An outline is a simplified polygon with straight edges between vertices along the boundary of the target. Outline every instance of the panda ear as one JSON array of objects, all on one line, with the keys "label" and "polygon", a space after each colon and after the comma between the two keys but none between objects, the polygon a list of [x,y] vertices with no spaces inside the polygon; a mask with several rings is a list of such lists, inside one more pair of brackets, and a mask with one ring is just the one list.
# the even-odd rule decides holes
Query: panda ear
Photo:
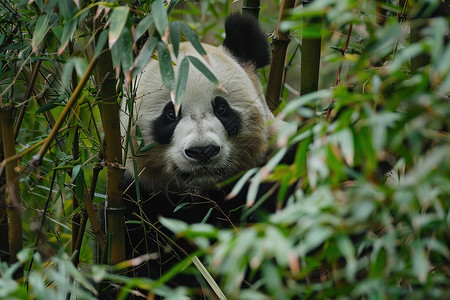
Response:
[{"label": "panda ear", "polygon": [[226,36],[222,46],[228,49],[239,62],[252,62],[256,68],[264,67],[270,63],[270,57],[269,44],[266,36],[260,27],[257,21],[253,16],[238,14],[233,14],[227,17],[225,24],[225,28]]}]

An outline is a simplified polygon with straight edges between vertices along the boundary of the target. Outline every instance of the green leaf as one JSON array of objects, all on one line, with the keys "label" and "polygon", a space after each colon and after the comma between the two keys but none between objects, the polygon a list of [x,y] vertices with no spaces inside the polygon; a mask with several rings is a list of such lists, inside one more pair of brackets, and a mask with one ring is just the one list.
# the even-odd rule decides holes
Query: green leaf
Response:
[{"label": "green leaf", "polygon": [[96,44],[94,57],[97,58],[100,54],[102,50],[103,50],[107,40],[109,32],[109,29],[105,29],[107,30],[103,30],[100,34]]},{"label": "green leaf", "polygon": [[71,57],[66,63],[63,68],[63,72],[61,78],[64,88],[69,89],[70,85],[73,68],[75,68],[76,72],[79,77],[83,76],[88,66],[87,62],[83,58],[79,57]]},{"label": "green leaf", "polygon": [[127,21],[129,12],[129,7],[127,6],[119,6],[114,8],[110,18],[109,41],[109,47],[112,48],[112,47],[119,39],[121,35]]},{"label": "green leaf", "polygon": [[337,245],[340,252],[345,258],[346,260],[346,275],[347,281],[352,282],[354,281],[357,270],[357,267],[355,255],[355,249],[352,242],[351,241],[348,236],[339,236],[337,239]]},{"label": "green leaf", "polygon": [[200,54],[204,57],[208,56],[197,36],[195,32],[185,23],[181,21],[177,21],[181,29],[186,37],[199,54]]},{"label": "green leaf", "polygon": [[165,35],[166,30],[168,26],[168,19],[166,10],[163,3],[163,0],[154,0],[152,4],[152,13],[155,22],[156,28],[161,37],[164,37]]},{"label": "green leaf", "polygon": [[417,241],[412,245],[411,252],[411,257],[413,272],[419,281],[422,284],[426,282],[428,274],[429,266],[428,258],[427,258],[424,247],[422,243]]},{"label": "green leaf", "polygon": [[173,10],[177,4],[178,4],[180,0],[170,0],[168,6],[167,11],[167,15],[169,16],[171,15]]},{"label": "green leaf", "polygon": [[36,23],[35,29],[33,35],[32,42],[32,46],[33,52],[36,51],[38,46],[42,41],[49,28],[49,15],[47,14],[42,14],[38,19]]},{"label": "green leaf", "polygon": [[175,106],[180,106],[184,95],[187,83],[188,74],[189,70],[189,62],[187,58],[185,56],[181,62],[179,66],[176,86],[175,97]]},{"label": "green leaf", "polygon": [[404,67],[406,63],[407,63],[413,58],[419,55],[423,52],[423,45],[419,43],[417,43],[409,46],[410,47],[405,48],[398,52],[394,59],[390,63],[388,67],[389,73],[393,73]]},{"label": "green leaf", "polygon": [[171,92],[175,90],[175,79],[171,56],[169,51],[167,47],[163,42],[159,41],[156,47],[157,49],[160,69],[161,77],[162,75],[162,80],[164,84]]},{"label": "green leaf", "polygon": [[377,32],[377,38],[373,40],[376,41],[369,45],[366,50],[368,55],[370,53],[377,57],[383,57],[387,55],[392,52],[394,46],[400,37],[402,30],[400,23],[392,23],[385,28]]},{"label": "green leaf", "polygon": [[121,62],[122,70],[127,73],[130,69],[132,65],[133,61],[133,45],[132,38],[130,30],[126,27],[125,27],[122,32],[121,37],[119,41],[120,42],[122,43],[121,50]]},{"label": "green leaf", "polygon": [[170,30],[169,32],[173,50],[175,57],[178,57],[179,48],[180,38],[180,30],[179,21],[175,21],[170,23]]},{"label": "green leaf", "polygon": [[154,54],[155,48],[158,42],[158,38],[154,37],[150,37],[152,38],[148,39],[142,48],[135,60],[133,64],[132,70],[132,76],[133,78],[137,76],[143,69],[146,66],[150,59],[153,54]]},{"label": "green leaf", "polygon": [[253,176],[258,170],[258,168],[254,168],[249,170],[239,179],[239,180],[234,186],[232,190],[228,196],[227,194],[227,199],[230,199],[236,196],[241,190],[246,183],[247,183],[251,176]]},{"label": "green leaf", "polygon": [[[73,177],[72,175],[75,191],[76,198],[80,200],[84,198],[84,188],[85,180],[84,171],[81,165],[75,165],[73,169]],[[78,200],[73,200],[76,201]]]},{"label": "green leaf", "polygon": [[134,42],[136,42],[148,29],[153,23],[154,21],[153,15],[149,14],[143,19],[142,19],[136,27],[134,31]]},{"label": "green leaf", "polygon": [[40,106],[36,112],[37,113],[42,113],[50,110],[58,106],[61,102],[67,98],[67,95],[61,95],[56,99],[44,104],[45,105]]},{"label": "green leaf", "polygon": [[188,228],[188,224],[182,221],[175,219],[171,219],[162,217],[159,219],[162,225],[170,230],[174,233],[177,234],[186,231]]},{"label": "green leaf", "polygon": [[75,6],[72,0],[58,0],[57,3],[59,10],[59,11],[63,17],[66,21],[72,19]]},{"label": "green leaf", "polygon": [[204,75],[213,83],[216,85],[219,85],[219,81],[218,80],[212,72],[197,58],[193,56],[186,56],[193,65]]},{"label": "green leaf", "polygon": [[77,19],[75,18],[76,19],[72,19],[66,23],[63,29],[63,31],[61,39],[61,45],[58,50],[58,55],[61,55],[67,46],[70,40],[74,35],[75,31],[77,27]]},{"label": "green leaf", "polygon": [[140,128],[137,124],[136,126],[136,141],[138,145],[140,148],[144,146],[145,146],[145,142],[142,135]]}]

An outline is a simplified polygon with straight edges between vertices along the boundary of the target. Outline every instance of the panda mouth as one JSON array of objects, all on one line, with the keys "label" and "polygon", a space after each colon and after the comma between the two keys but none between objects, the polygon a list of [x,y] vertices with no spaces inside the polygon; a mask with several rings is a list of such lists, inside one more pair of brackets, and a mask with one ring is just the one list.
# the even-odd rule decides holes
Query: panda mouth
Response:
[{"label": "panda mouth", "polygon": [[206,183],[215,184],[222,181],[226,178],[226,171],[222,168],[206,167],[202,167],[196,168],[192,170],[186,171],[179,168],[175,167],[177,172],[176,173],[178,178],[182,179],[184,182],[189,183],[202,182]]}]

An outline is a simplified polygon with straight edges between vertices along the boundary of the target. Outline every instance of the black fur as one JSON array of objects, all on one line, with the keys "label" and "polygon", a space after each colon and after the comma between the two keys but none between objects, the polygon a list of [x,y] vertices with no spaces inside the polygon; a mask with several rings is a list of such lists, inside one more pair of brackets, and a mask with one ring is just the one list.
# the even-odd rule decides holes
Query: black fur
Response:
[{"label": "black fur", "polygon": [[181,109],[178,114],[179,115],[175,115],[174,105],[169,101],[165,106],[163,110],[161,115],[156,119],[153,125],[153,135],[158,143],[162,144],[166,144],[170,143],[173,134],[176,127],[178,123],[181,118]]},{"label": "black fur", "polygon": [[237,59],[239,61],[244,63],[249,62],[253,63],[256,68],[264,67],[270,63],[270,50],[267,38],[254,17],[246,15],[234,14],[228,17],[225,24],[226,37],[223,44]]},{"label": "black fur", "polygon": [[214,114],[219,120],[222,124],[230,137],[237,135],[239,130],[240,125],[240,121],[238,113],[232,109],[229,105],[227,100],[219,96],[214,99],[213,104]]}]

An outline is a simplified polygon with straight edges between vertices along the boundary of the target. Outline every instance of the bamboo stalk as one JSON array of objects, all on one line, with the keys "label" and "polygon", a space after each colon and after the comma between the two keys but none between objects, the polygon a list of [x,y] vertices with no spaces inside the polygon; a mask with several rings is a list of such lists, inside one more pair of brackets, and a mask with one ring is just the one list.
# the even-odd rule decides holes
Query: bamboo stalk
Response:
[{"label": "bamboo stalk", "polygon": [[[301,88],[300,95],[304,95],[318,90],[319,72],[321,49],[321,37],[307,37],[303,36],[302,39],[301,62]],[[304,27],[308,26],[312,26],[316,27],[322,22],[320,18],[312,18],[308,24],[304,19]],[[304,7],[314,1],[302,1]]]},{"label": "bamboo stalk", "polygon": [[[6,180],[5,173],[1,171],[1,166],[0,169],[0,261],[9,261],[9,245],[8,224],[7,207],[5,194],[6,190],[5,186]],[[0,161],[3,161],[4,157],[3,146],[2,134],[2,130],[0,128]],[[1,102],[1,94],[0,96],[0,104]]]},{"label": "bamboo stalk", "polygon": [[280,23],[290,14],[287,12],[295,6],[295,0],[283,0],[279,11],[279,15],[277,25],[277,29],[274,37],[272,41],[272,61],[270,67],[267,86],[266,97],[266,101],[270,109],[273,111],[279,106],[283,79],[286,54],[288,45],[290,41],[289,32],[280,31]]},{"label": "bamboo stalk", "polygon": [[[72,260],[74,265],[76,266],[78,265],[82,242],[86,225],[89,218],[87,216],[87,209],[86,209],[82,218],[81,222],[79,226],[79,231],[76,240],[74,250],[76,253]],[[85,195],[90,201],[90,208],[92,211],[93,205],[92,200],[94,197],[99,173],[103,167],[94,167],[93,176],[89,193],[89,195]],[[104,249],[104,236],[102,230],[97,226],[101,226],[99,222],[95,228],[91,225],[94,232],[100,232],[102,236],[101,239],[101,243],[98,243],[102,252]],[[85,192],[87,191],[85,188]]]},{"label": "bamboo stalk", "polygon": [[110,246],[111,254],[109,264],[115,264],[125,260],[125,235],[124,212],[125,209],[123,204],[121,187],[123,174],[122,161],[122,154],[119,111],[119,106],[117,101],[118,95],[115,88],[116,84],[110,50],[102,52],[100,59],[101,61],[96,70],[96,81],[101,83],[101,101],[100,110],[105,136],[105,151],[107,163],[107,205],[106,209],[107,215],[107,226],[108,232],[111,236],[111,242]]},{"label": "bamboo stalk", "polygon": [[260,5],[260,0],[244,0],[244,2],[242,6],[242,13],[244,14],[253,16],[257,21],[259,17]]},{"label": "bamboo stalk", "polygon": [[[9,242],[10,264],[17,262],[17,254],[22,248],[22,221],[21,216],[22,208],[19,190],[19,178],[16,173],[15,169],[17,165],[17,160],[14,160],[6,164],[6,179],[7,195],[6,199],[9,229]],[[14,117],[14,111],[12,106],[0,105],[0,123],[1,127],[4,153],[5,158],[15,155],[15,144],[13,123]],[[14,277],[18,278],[22,276],[22,267],[15,272]]]}]

